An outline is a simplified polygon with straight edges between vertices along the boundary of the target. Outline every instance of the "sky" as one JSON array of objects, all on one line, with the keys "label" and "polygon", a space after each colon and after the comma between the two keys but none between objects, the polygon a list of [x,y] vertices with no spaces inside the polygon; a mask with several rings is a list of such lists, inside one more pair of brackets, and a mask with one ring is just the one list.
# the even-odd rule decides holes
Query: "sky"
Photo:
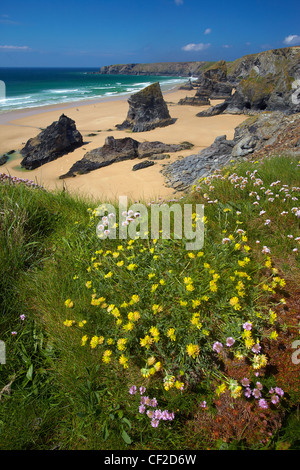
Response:
[{"label": "sky", "polygon": [[186,61],[200,61],[233,60],[248,54],[300,44],[300,2],[292,0],[281,1],[275,0],[225,0],[204,1],[198,0],[84,0],[0,0],[0,67],[92,67],[98,70],[101,66],[114,64]]}]

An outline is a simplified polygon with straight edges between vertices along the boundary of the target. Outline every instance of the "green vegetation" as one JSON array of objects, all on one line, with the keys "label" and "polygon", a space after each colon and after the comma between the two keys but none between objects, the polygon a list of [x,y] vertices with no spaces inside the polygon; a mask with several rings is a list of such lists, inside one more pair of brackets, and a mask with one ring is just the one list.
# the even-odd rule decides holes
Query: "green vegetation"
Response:
[{"label": "green vegetation", "polygon": [[[300,282],[299,243],[299,162],[293,157],[277,156],[257,162],[233,164],[199,183],[178,205],[193,204],[193,229],[197,228],[196,204],[205,204],[204,231],[204,246],[195,252],[186,250],[187,239],[140,238],[112,239],[95,235],[100,221],[106,230],[122,222],[116,209],[116,220],[110,213],[101,221],[101,202],[72,197],[66,192],[50,193],[40,188],[6,178],[0,184],[0,338],[6,344],[6,363],[0,365],[0,449],[5,450],[59,450],[222,449],[299,449],[300,440],[298,416],[300,373],[294,342],[299,340],[299,286]],[[129,225],[138,227],[139,217],[127,213]]]}]

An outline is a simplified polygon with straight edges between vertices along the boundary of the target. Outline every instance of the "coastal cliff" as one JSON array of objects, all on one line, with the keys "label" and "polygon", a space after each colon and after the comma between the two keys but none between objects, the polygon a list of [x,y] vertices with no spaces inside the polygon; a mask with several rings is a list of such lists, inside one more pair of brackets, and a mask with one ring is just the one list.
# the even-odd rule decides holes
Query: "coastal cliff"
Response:
[{"label": "coastal cliff", "polygon": [[164,62],[160,63],[138,64],[134,63],[128,64],[120,64],[105,66],[101,67],[98,73],[112,75],[118,74],[125,75],[142,75],[165,76],[184,76],[182,77],[199,76],[204,68],[207,66],[207,62],[200,61],[198,62]]}]

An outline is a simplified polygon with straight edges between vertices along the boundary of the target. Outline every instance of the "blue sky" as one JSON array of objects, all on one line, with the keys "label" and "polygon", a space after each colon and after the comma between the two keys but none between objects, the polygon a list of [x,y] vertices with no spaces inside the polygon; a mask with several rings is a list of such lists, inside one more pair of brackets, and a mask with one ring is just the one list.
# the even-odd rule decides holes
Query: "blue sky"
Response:
[{"label": "blue sky", "polygon": [[118,63],[133,63],[172,61],[219,60],[233,60],[244,55],[270,49],[300,44],[300,1],[254,0],[250,1],[190,0],[88,0],[84,2],[77,0],[1,0],[0,9],[0,66],[96,67]]}]

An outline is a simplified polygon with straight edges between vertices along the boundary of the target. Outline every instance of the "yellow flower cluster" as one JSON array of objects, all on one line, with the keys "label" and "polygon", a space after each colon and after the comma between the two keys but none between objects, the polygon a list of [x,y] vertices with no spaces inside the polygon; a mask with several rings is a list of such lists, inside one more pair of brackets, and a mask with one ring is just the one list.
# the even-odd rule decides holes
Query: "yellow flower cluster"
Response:
[{"label": "yellow flower cluster", "polygon": [[187,345],[186,350],[187,354],[194,359],[199,355],[200,351],[199,345],[190,343],[191,344]]}]

